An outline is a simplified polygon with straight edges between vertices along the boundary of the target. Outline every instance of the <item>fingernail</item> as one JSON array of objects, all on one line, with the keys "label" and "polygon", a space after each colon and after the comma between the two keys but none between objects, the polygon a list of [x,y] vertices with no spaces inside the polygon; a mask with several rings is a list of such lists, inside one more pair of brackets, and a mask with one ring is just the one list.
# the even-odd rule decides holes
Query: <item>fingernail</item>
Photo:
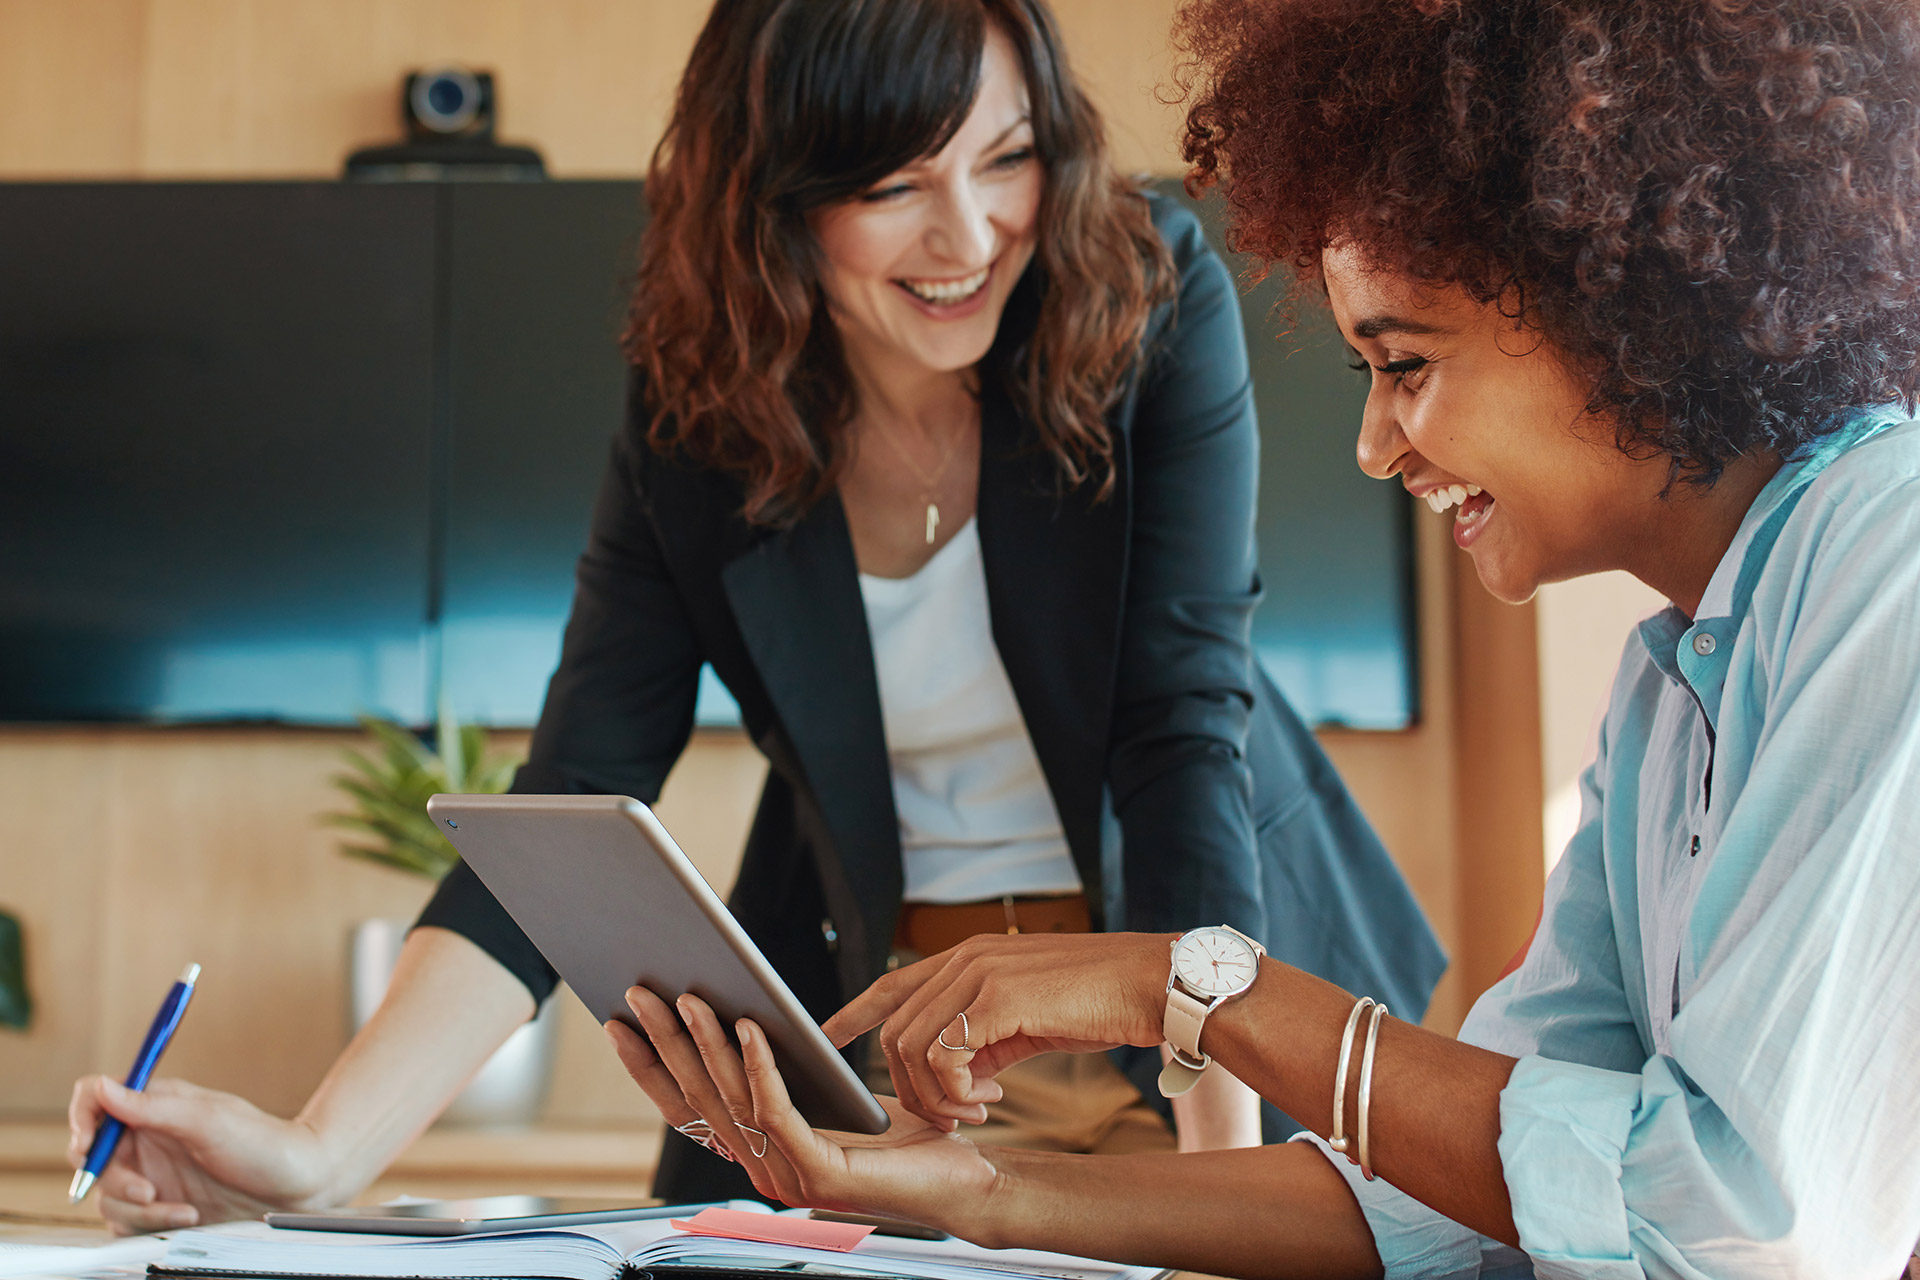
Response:
[{"label": "fingernail", "polygon": [[736,1023],[736,1033],[743,1049],[753,1046],[754,1040],[751,1024],[747,1020],[743,1019]]}]

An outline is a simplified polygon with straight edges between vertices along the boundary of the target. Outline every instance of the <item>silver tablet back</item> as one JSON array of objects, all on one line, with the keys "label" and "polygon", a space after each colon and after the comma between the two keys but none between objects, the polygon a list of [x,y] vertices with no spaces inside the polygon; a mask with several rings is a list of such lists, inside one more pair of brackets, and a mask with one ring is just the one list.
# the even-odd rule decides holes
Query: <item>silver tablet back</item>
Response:
[{"label": "silver tablet back", "polygon": [[442,795],[432,797],[427,811],[539,950],[600,1022],[616,1018],[638,1028],[623,995],[632,984],[644,985],[670,1003],[689,991],[712,1006],[724,1026],[748,1016],[765,1030],[797,1110],[814,1126],[876,1135],[888,1127],[887,1115],[647,807],[626,796]]}]

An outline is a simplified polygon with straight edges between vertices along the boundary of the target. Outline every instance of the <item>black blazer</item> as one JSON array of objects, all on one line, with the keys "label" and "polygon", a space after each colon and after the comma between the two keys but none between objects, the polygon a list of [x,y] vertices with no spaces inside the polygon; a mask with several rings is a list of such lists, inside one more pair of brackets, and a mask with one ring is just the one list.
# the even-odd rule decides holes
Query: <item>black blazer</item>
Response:
[{"label": "black blazer", "polygon": [[[1153,218],[1181,273],[1178,298],[1153,316],[1144,357],[1110,416],[1117,476],[1111,497],[1065,490],[997,376],[1030,333],[1039,298],[1033,272],[1016,292],[985,368],[977,517],[995,639],[1100,929],[1170,931],[1224,922],[1264,941],[1275,954],[1418,1018],[1445,962],[1406,887],[1315,742],[1252,659],[1249,624],[1260,595],[1253,538],[1258,440],[1240,311],[1232,280],[1187,209],[1152,197]],[[832,495],[784,531],[747,525],[738,481],[658,455],[647,445],[645,404],[636,394],[600,492],[561,657],[516,792],[621,793],[652,802],[691,734],[698,668],[707,661],[738,700],[746,730],[772,765],[730,905],[806,1006],[823,1018],[884,971],[902,893],[902,858],[873,659],[845,513]],[[420,918],[470,935],[544,998],[554,974],[473,874],[458,866]]]}]

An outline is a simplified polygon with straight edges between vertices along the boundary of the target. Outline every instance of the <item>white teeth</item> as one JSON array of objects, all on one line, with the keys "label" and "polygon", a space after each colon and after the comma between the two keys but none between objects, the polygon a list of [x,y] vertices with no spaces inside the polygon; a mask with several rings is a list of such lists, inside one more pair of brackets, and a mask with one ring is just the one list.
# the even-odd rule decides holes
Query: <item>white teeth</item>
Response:
[{"label": "white teeth", "polygon": [[984,286],[991,272],[991,267],[981,270],[973,275],[957,281],[922,281],[900,280],[901,285],[924,300],[938,304],[947,304],[966,299]]},{"label": "white teeth", "polygon": [[1424,495],[1424,500],[1432,511],[1439,514],[1465,502],[1472,497],[1478,496],[1484,491],[1477,485],[1456,483],[1438,487]]}]

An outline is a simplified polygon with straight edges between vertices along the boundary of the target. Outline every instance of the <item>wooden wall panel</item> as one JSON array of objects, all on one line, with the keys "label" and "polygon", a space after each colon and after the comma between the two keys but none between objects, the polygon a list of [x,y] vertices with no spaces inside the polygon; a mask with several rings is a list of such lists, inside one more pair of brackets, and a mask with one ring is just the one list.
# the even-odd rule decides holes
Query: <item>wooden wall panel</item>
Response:
[{"label": "wooden wall panel", "polygon": [[11,735],[0,743],[0,906],[22,920],[28,970],[36,1006],[30,1035],[0,1029],[0,1113],[61,1110],[72,1078],[91,1067],[102,989],[102,947],[109,924],[98,916],[110,847],[110,795],[117,789],[112,760],[82,734]]},{"label": "wooden wall panel", "polygon": [[1489,986],[1530,934],[1537,916],[1544,882],[1540,819],[1544,800],[1541,765],[1537,621],[1535,605],[1507,606],[1489,595],[1463,556],[1457,564],[1454,597],[1454,739],[1458,946],[1453,969],[1469,998]]},{"label": "wooden wall panel", "polygon": [[146,0],[0,0],[0,176],[31,178],[124,176],[138,171],[141,124],[140,94]]},{"label": "wooden wall panel", "polygon": [[[74,1077],[89,1071],[124,1071],[167,985],[189,960],[205,966],[190,1029],[168,1053],[167,1072],[240,1094],[281,1115],[297,1111],[349,1034],[344,976],[348,933],[363,918],[414,916],[431,891],[423,881],[339,855],[335,834],[316,819],[342,805],[327,780],[356,734],[273,730],[13,730],[0,732],[0,903],[25,921],[36,1020],[28,1034],[0,1032],[0,1117],[57,1114]],[[704,872],[723,890],[730,884],[764,766],[739,734],[703,734],[670,783],[659,810]],[[645,1116],[593,1020],[568,996],[554,1094],[555,1119],[579,1120]]]},{"label": "wooden wall panel", "polygon": [[405,71],[452,62],[493,71],[498,79],[501,137],[540,146],[556,174],[564,176],[638,175],[665,120],[674,82],[703,14],[698,6],[672,0],[202,0],[149,0],[151,33],[146,102],[147,138],[139,171],[148,176],[324,176],[334,174],[352,148],[399,138],[398,90]]},{"label": "wooden wall panel", "polygon": [[1076,75],[1106,120],[1115,163],[1124,171],[1166,175],[1184,171],[1176,145],[1185,112],[1162,101],[1170,81],[1172,65],[1168,35],[1176,5],[1173,0],[1139,0],[1125,5],[1109,0],[1054,0],[1054,6]]},{"label": "wooden wall panel", "polygon": [[[239,162],[276,108],[257,99],[257,81],[265,78],[247,61],[253,38],[253,6],[246,0],[146,0],[148,30],[141,95],[142,144],[133,177],[208,177],[243,173],[249,177],[281,176],[292,167],[288,156],[249,173]],[[310,80],[283,85],[280,92],[297,99],[309,91]]]},{"label": "wooden wall panel", "polygon": [[[1415,728],[1393,734],[1338,730],[1321,732],[1321,742],[1410,885],[1448,954],[1457,958],[1461,950],[1457,829],[1457,768],[1454,750],[1456,643],[1453,627],[1454,578],[1458,571],[1472,572],[1449,538],[1450,517],[1436,517],[1421,508],[1415,518],[1418,632],[1421,717]],[[1444,976],[1427,1012],[1426,1025],[1449,1033],[1456,1030],[1478,988],[1463,987],[1458,962]]]},{"label": "wooden wall panel", "polygon": [[[675,84],[707,9],[693,0],[0,0],[0,177],[313,177],[337,174],[346,154],[357,146],[397,139],[399,79],[407,70],[455,61],[498,74],[502,138],[537,145],[557,176],[638,176],[666,120]],[[1174,0],[1059,0],[1058,14],[1080,77],[1108,116],[1117,161],[1128,170],[1172,172],[1178,163],[1169,144],[1179,116],[1155,96],[1167,69],[1166,38]]]},{"label": "wooden wall panel", "polygon": [[274,1110],[289,1111],[303,1099],[346,1034],[343,974],[346,932],[358,918],[415,912],[427,893],[424,883],[342,858],[313,818],[336,805],[325,780],[349,735],[279,731],[10,730],[0,735],[0,900],[22,905],[37,1018],[28,1035],[0,1033],[0,1114],[38,1114],[61,1108],[73,1075],[92,1070],[124,1071],[167,985],[188,960],[206,966],[193,1013],[193,1030],[169,1052],[168,1070],[220,1088],[238,1088]]},{"label": "wooden wall panel", "polygon": [[1607,703],[1615,671],[1629,635],[1639,622],[1666,606],[1666,597],[1624,572],[1616,571],[1543,587],[1536,598],[1539,635],[1540,724],[1543,783],[1543,851],[1549,872],[1577,827],[1580,814],[1579,776],[1596,756],[1599,724]]}]

